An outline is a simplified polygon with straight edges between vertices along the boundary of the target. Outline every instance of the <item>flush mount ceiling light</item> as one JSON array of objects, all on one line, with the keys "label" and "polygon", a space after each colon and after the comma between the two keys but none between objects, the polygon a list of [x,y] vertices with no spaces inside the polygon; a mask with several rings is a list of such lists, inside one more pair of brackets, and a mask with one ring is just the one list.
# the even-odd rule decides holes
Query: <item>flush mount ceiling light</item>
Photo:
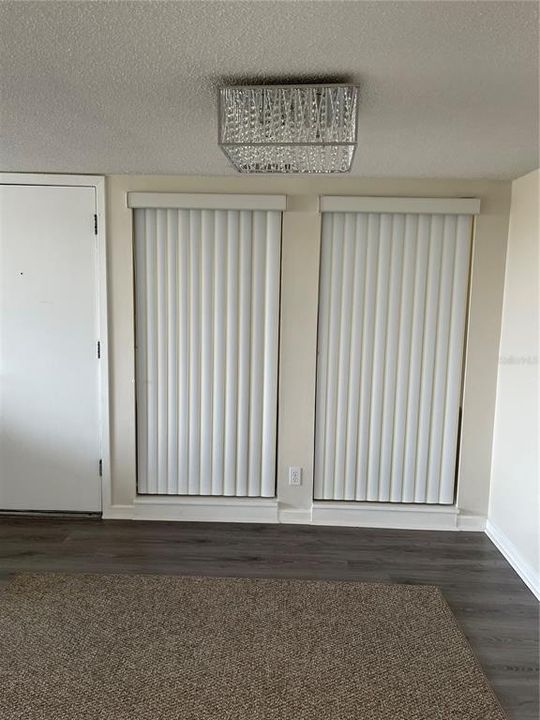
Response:
[{"label": "flush mount ceiling light", "polygon": [[241,173],[345,173],[350,171],[357,140],[357,87],[349,85],[326,85],[272,86],[223,87],[219,93],[219,144],[225,154]]}]

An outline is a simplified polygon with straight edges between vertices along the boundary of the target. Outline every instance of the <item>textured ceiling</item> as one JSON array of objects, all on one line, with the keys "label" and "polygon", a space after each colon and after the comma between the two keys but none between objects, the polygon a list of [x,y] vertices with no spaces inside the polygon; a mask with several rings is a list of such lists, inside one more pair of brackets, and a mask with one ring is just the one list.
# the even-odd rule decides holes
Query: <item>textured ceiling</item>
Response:
[{"label": "textured ceiling", "polygon": [[1,124],[0,169],[11,171],[225,175],[234,173],[216,144],[217,128],[216,88],[223,82],[326,78],[352,80],[360,85],[359,146],[351,174],[367,176],[514,178],[538,166],[538,5],[534,2],[304,2],[200,2],[0,2],[0,120]]}]

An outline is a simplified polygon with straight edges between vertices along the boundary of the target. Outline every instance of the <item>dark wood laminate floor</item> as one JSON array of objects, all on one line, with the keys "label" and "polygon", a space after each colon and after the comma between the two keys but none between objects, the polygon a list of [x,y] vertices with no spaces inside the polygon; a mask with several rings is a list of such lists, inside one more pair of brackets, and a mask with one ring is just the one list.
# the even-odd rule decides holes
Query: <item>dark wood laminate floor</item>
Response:
[{"label": "dark wood laminate floor", "polygon": [[0,580],[5,583],[11,574],[20,571],[41,571],[111,573],[151,573],[336,579],[383,582],[433,584],[441,588],[480,660],[498,695],[513,720],[537,720],[539,716],[538,693],[538,602],[489,540],[483,533],[428,532],[304,526],[113,521],[91,519],[31,518],[3,516],[0,520]]}]

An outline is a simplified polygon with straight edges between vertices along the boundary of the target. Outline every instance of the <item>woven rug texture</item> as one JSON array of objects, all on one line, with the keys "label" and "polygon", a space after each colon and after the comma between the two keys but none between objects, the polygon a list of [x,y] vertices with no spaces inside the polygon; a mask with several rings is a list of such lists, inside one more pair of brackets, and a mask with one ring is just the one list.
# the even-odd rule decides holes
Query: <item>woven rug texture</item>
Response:
[{"label": "woven rug texture", "polygon": [[285,580],[156,576],[152,575],[15,575],[0,591],[0,672],[1,718],[12,720],[505,720],[504,712],[438,588],[424,586]]}]

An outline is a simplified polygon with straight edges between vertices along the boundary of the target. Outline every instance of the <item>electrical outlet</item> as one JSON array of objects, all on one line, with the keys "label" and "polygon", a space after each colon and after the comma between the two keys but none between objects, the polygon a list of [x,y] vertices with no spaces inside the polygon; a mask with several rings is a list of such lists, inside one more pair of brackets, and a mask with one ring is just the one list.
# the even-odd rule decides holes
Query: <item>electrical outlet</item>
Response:
[{"label": "electrical outlet", "polygon": [[296,486],[300,486],[302,483],[302,468],[298,466],[289,466],[289,485]]}]

